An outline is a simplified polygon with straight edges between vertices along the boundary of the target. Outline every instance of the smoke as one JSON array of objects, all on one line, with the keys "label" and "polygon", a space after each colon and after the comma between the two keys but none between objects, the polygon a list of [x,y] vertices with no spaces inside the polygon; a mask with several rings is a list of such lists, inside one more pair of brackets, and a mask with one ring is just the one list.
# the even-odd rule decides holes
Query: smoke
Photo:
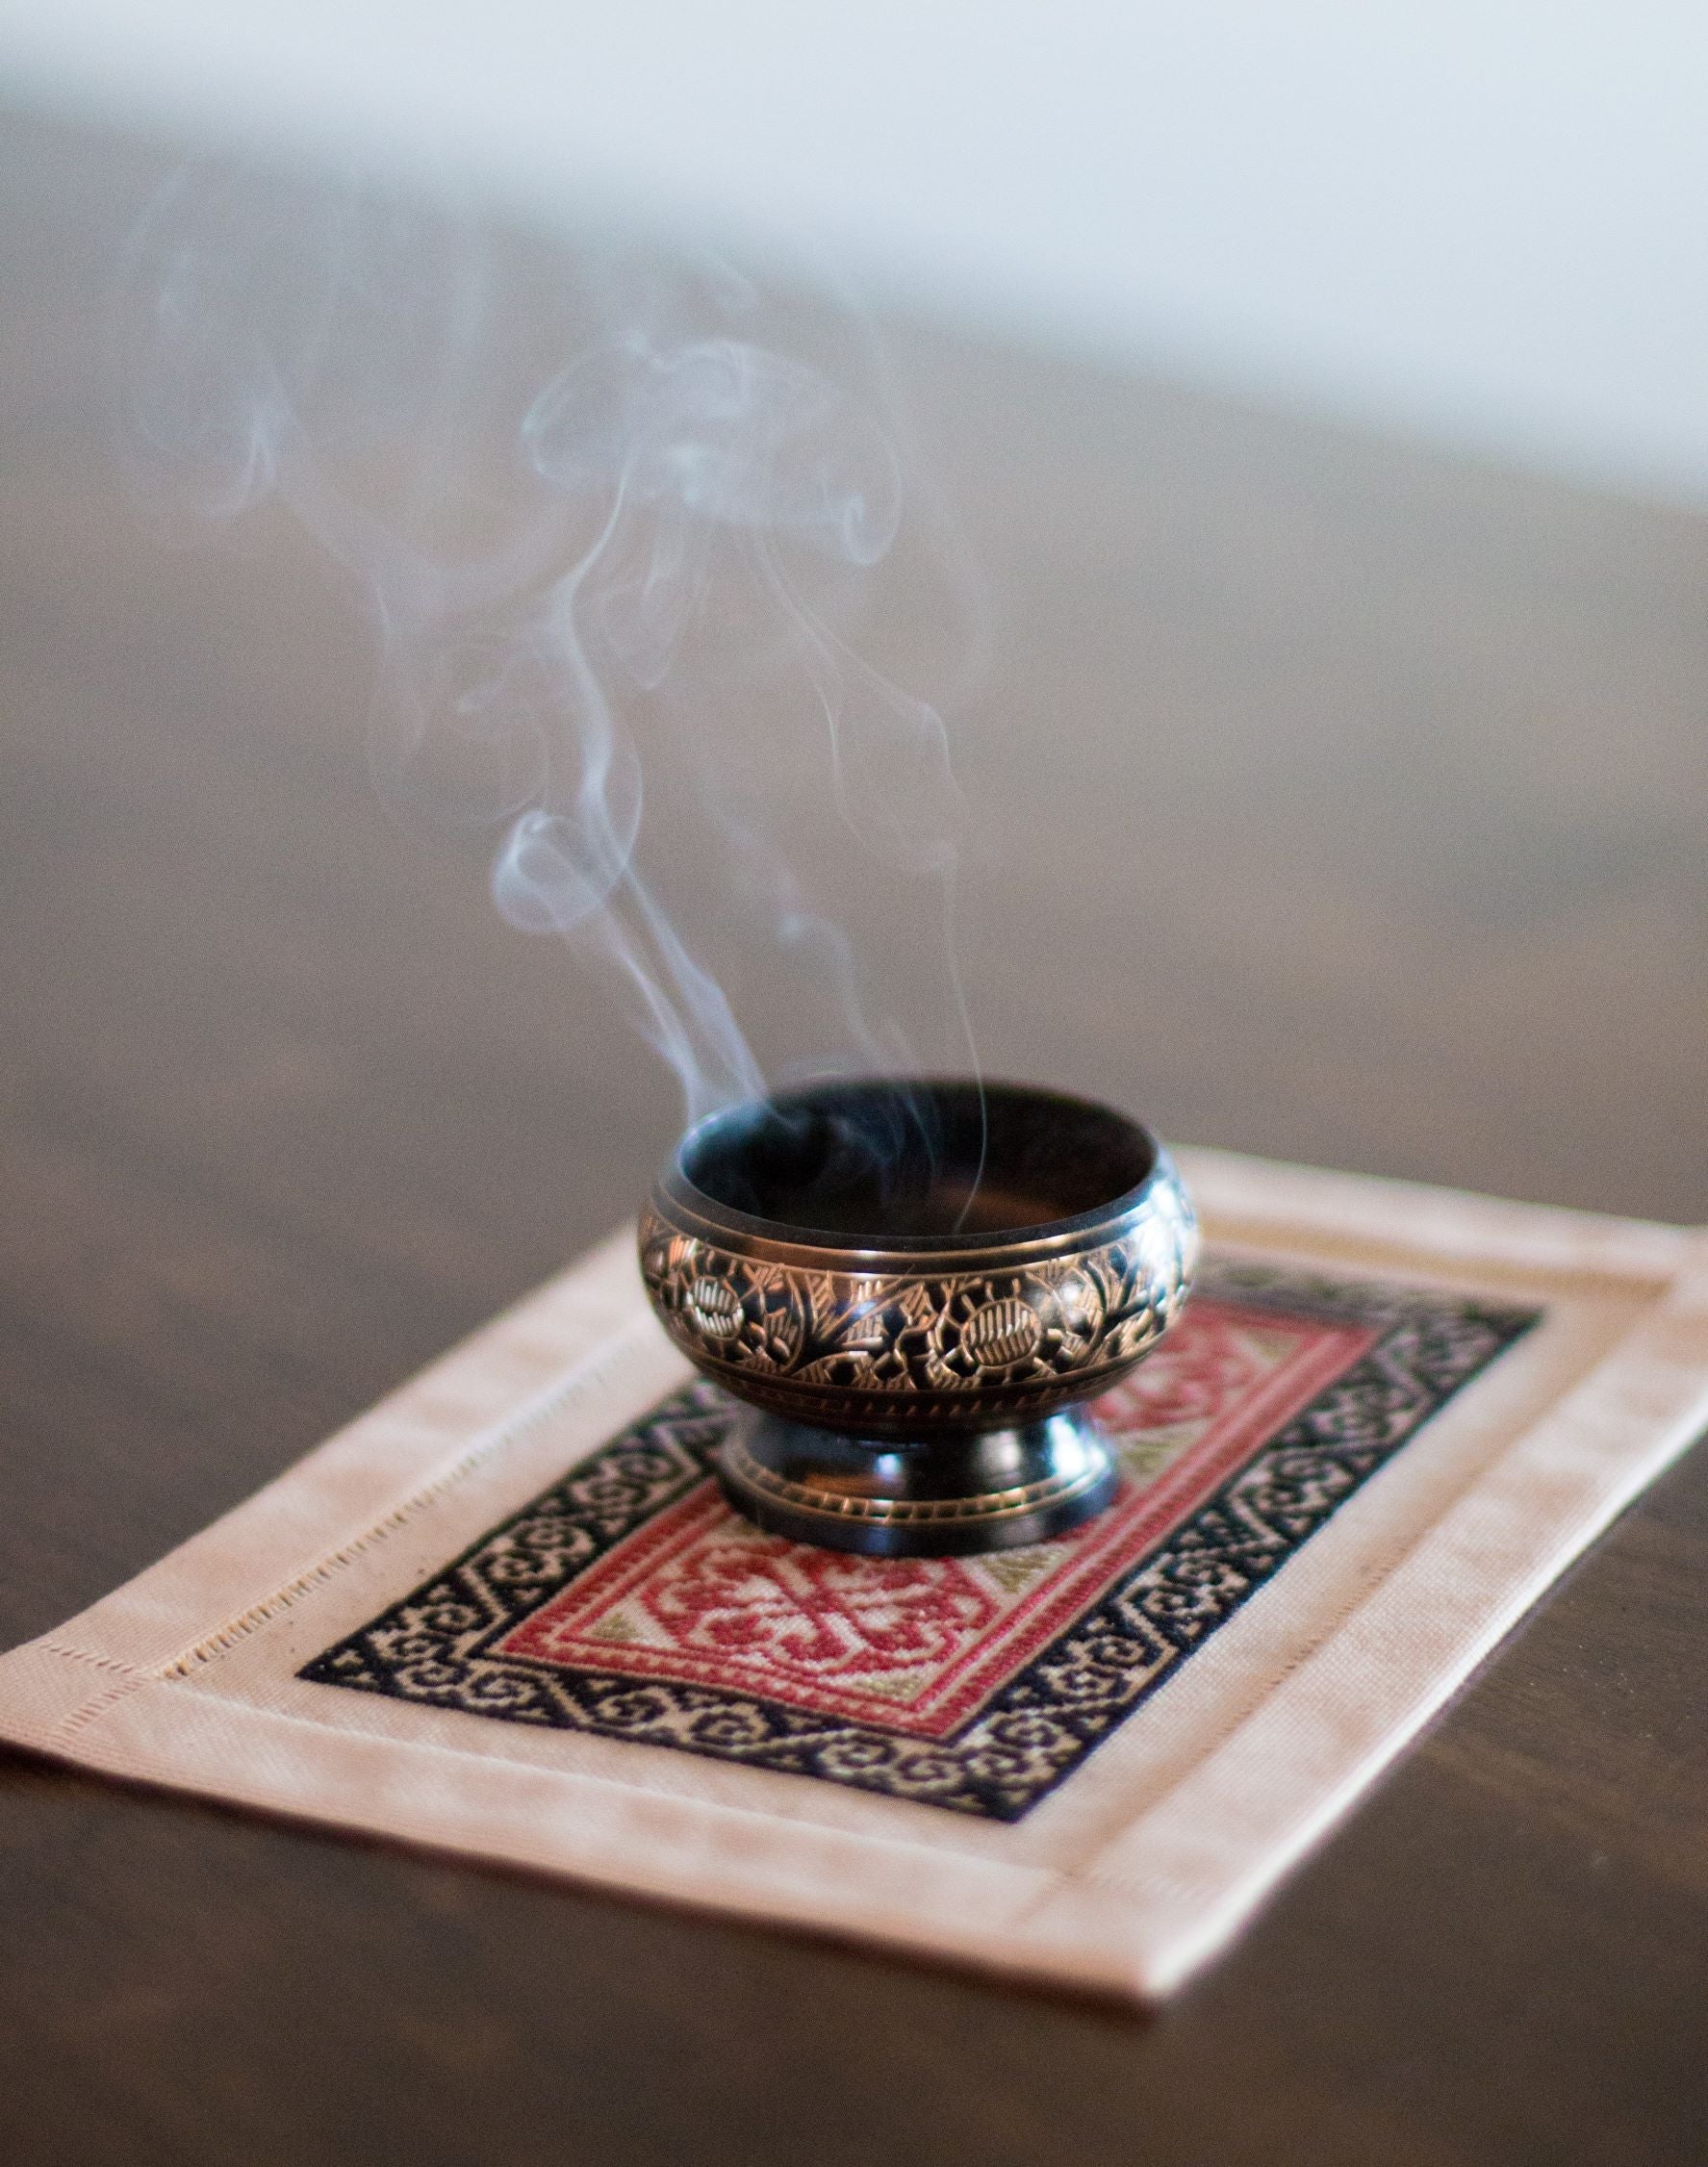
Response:
[{"label": "smoke", "polygon": [[[719,734],[719,718],[743,705],[764,711],[758,764],[767,775],[818,773],[824,818],[872,865],[937,894],[957,1063],[979,1068],[954,958],[953,905],[965,817],[938,708],[893,684],[861,650],[854,628],[872,577],[905,544],[950,592],[966,580],[930,501],[910,500],[898,426],[862,324],[847,309],[818,307],[816,337],[788,340],[796,319],[728,263],[599,248],[550,257],[495,241],[447,207],[405,199],[356,174],[311,183],[205,166],[178,174],[142,219],[123,269],[115,347],[120,446],[140,499],[168,532],[230,526],[271,499],[287,508],[344,571],[374,628],[378,666],[370,740],[371,773],[388,807],[429,827],[494,831],[491,893],[508,923],[606,959],[626,982],[637,1025],[679,1079],[687,1120],[765,1092],[765,1077],[705,953],[705,933],[747,915],[778,956],[795,959],[833,1013],[833,1043],[813,1043],[783,1070],[905,1072],[913,1058],[894,1020],[870,1021],[854,947],[809,893],[765,819],[766,783]],[[649,795],[692,793],[724,886],[698,901],[691,943],[643,870]]]}]

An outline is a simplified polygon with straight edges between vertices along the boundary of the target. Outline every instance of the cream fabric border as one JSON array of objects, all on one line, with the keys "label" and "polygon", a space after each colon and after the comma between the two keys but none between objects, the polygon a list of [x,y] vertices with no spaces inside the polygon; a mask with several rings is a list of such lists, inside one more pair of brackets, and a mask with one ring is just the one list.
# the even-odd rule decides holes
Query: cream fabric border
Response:
[{"label": "cream fabric border", "polygon": [[1180,1157],[1215,1246],[1338,1272],[1414,1280],[1545,1305],[1548,1319],[1441,1413],[1059,1789],[1012,1827],[656,1748],[509,1726],[303,1684],[295,1670],[641,1413],[687,1373],[645,1311],[626,1233],[613,1238],[389,1397],[242,1506],[63,1628],[0,1658],[0,1737],[92,1769],[627,1889],[1142,1999],[1162,1996],[1227,1941],[1288,1866],[1335,1821],[1561,1570],[1708,1421],[1708,1235],[1187,1151]]}]

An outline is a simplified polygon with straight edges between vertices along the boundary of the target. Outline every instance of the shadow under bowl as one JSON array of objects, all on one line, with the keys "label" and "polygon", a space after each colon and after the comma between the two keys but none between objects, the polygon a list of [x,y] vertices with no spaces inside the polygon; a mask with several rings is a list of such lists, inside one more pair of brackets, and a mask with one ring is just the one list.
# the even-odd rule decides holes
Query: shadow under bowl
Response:
[{"label": "shadow under bowl", "polygon": [[1162,1146],[1135,1121],[1098,1104],[1026,1085],[863,1080],[822,1084],[721,1111],[688,1132],[655,1184],[639,1230],[643,1279],[667,1332],[692,1362],[750,1410],[719,1450],[719,1477],[735,1506],[767,1530],[835,1547],[894,1555],[982,1551],[1046,1539],[1102,1510],[1116,1487],[1113,1460],[1083,1404],[1107,1390],[1157,1345],[1189,1289],[1197,1235],[1189,1200]]}]

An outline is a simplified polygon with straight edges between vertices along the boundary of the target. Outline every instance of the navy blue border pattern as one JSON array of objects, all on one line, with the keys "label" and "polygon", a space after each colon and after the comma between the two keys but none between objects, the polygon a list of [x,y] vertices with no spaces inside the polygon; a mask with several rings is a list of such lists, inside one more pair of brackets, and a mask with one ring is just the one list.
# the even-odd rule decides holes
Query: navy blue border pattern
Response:
[{"label": "navy blue border pattern", "polygon": [[1222,1262],[1201,1276],[1201,1287],[1245,1306],[1364,1326],[1380,1334],[1368,1351],[1260,1447],[1224,1485],[944,1739],[930,1739],[725,1689],[562,1667],[492,1653],[495,1644],[636,1529],[701,1483],[730,1416],[730,1402],[701,1380],[676,1392],[384,1613],[307,1664],[303,1679],[534,1727],[575,1731],[820,1779],[996,1821],[1016,1822],[1050,1792],[1227,1621],[1435,1413],[1527,1330],[1540,1313],[1384,1285],[1351,1285],[1262,1264]]}]

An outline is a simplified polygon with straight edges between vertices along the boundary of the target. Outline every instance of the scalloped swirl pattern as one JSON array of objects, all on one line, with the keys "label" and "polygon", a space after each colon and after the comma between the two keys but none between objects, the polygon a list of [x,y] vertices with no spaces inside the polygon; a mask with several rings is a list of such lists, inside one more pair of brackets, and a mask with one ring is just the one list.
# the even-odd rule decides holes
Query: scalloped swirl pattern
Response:
[{"label": "scalloped swirl pattern", "polygon": [[807,1269],[770,1259],[741,1256],[676,1229],[650,1206],[640,1229],[641,1265],[650,1298],[672,1338],[694,1362],[721,1375],[732,1389],[759,1398],[854,1394],[941,1404],[971,1393],[1015,1403],[1063,1400],[1148,1352],[1176,1316],[1189,1287],[1198,1231],[1183,1190],[1165,1184],[1141,1216],[1119,1236],[1079,1251],[1008,1269],[874,1275]]}]

